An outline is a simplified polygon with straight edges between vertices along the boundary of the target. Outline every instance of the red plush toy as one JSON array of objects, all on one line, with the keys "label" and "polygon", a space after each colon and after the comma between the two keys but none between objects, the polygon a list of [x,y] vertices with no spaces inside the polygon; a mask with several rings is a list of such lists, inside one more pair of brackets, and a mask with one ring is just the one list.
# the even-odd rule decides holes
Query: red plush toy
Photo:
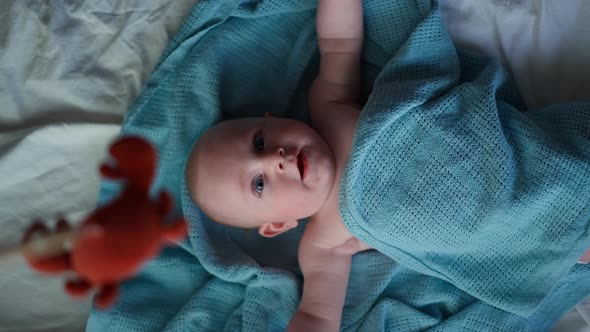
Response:
[{"label": "red plush toy", "polygon": [[[66,281],[65,288],[68,293],[74,296],[84,296],[92,287],[97,289],[95,301],[96,306],[103,309],[109,307],[115,300],[119,291],[119,283],[137,273],[143,263],[157,255],[166,241],[180,241],[188,235],[187,222],[182,217],[169,224],[166,220],[173,209],[173,203],[170,195],[163,191],[155,202],[149,198],[149,189],[155,174],[157,158],[155,149],[141,137],[124,137],[113,144],[109,151],[116,163],[114,166],[104,163],[100,168],[100,173],[107,178],[125,181],[125,187],[120,196],[108,204],[96,210],[85,219],[78,230],[71,230],[67,222],[61,217],[57,224],[56,233],[68,235],[57,252],[48,257],[41,257],[30,250],[26,251],[25,256],[30,265],[39,272],[54,273],[74,271],[78,278]],[[27,243],[39,236],[52,236],[44,224],[38,221],[29,228],[24,237],[23,243]]]}]

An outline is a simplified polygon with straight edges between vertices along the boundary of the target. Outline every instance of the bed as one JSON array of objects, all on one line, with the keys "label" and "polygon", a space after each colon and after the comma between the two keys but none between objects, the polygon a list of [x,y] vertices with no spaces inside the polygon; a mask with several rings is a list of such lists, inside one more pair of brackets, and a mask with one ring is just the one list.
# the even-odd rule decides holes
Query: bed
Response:
[{"label": "bed", "polygon": [[[105,147],[118,133],[125,112],[145,82],[163,50],[196,0],[171,1],[98,1],[92,2],[11,0],[0,3],[0,106],[0,171],[5,175],[0,182],[0,246],[17,243],[27,223],[36,217],[52,222],[60,212],[73,221],[78,220],[94,207],[98,194],[99,180],[95,167],[105,155]],[[560,101],[590,98],[590,64],[583,62],[590,54],[590,25],[584,21],[590,14],[590,4],[584,0],[572,0],[567,7],[548,0],[450,0],[441,2],[448,29],[458,45],[498,57],[514,75],[527,106],[536,108]],[[60,279],[35,275],[21,261],[0,264],[0,331],[83,331],[90,306],[89,300],[72,301],[63,294]],[[581,303],[557,324],[555,331],[590,331],[590,307],[586,301]]]}]

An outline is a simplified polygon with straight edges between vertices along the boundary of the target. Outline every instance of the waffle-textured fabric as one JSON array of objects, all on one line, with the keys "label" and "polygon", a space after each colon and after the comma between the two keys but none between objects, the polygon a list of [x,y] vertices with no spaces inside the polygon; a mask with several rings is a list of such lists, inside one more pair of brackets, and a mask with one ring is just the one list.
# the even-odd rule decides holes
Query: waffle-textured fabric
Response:
[{"label": "waffle-textured fabric", "polygon": [[556,105],[539,110],[522,112],[508,76],[496,62],[456,52],[432,17],[423,21],[380,73],[355,131],[354,148],[342,180],[340,200],[341,214],[351,232],[368,244],[412,269],[450,282],[468,293],[497,307],[524,316],[530,315],[541,301],[590,246],[590,103],[576,103]]},{"label": "waffle-textured fabric", "polygon": [[[317,72],[319,60],[315,30],[316,0],[200,0],[175,38],[164,53],[159,64],[125,119],[123,134],[139,134],[153,142],[160,150],[160,162],[153,190],[167,189],[175,195],[178,208],[190,221],[190,238],[178,247],[169,247],[146,265],[138,276],[123,284],[122,292],[115,306],[109,311],[93,310],[88,321],[87,331],[284,331],[299,302],[302,280],[297,264],[297,249],[302,227],[273,239],[262,238],[255,232],[234,229],[211,222],[192,203],[183,180],[184,166],[190,149],[204,131],[222,118],[261,115],[265,112],[306,120],[308,89]],[[481,62],[463,64],[445,32],[436,6],[426,0],[369,0],[364,3],[366,39],[363,55],[363,95],[368,101],[355,142],[354,154],[344,184],[358,186],[343,188],[343,212],[359,210],[360,198],[368,205],[376,198],[386,207],[392,203],[364,191],[371,183],[359,183],[361,175],[372,181],[382,179],[387,186],[400,167],[392,164],[388,173],[373,177],[366,173],[356,173],[371,131],[380,138],[399,119],[404,120],[411,112],[395,105],[413,105],[421,112],[419,105],[441,105],[431,131],[457,133],[470,130],[457,122],[457,114],[446,110],[480,98],[490,101],[490,113],[495,111],[493,86],[484,79],[502,72],[492,61],[469,56]],[[530,317],[525,318],[500,308],[498,304],[449,278],[441,278],[437,263],[425,273],[418,268],[419,254],[413,261],[384,245],[372,244],[408,266],[376,251],[364,252],[354,257],[342,322],[342,331],[487,331],[544,330],[590,292],[589,267],[577,265],[562,278]],[[424,151],[415,154],[415,142],[396,142],[404,161],[425,159]],[[99,203],[107,202],[117,195],[119,184],[103,181]],[[347,215],[346,219],[352,230],[364,239],[373,240],[367,233],[359,231],[359,214]],[[444,96],[455,89],[472,91],[453,103]],[[407,127],[428,140],[428,129]],[[466,154],[480,155],[480,146],[477,141],[473,151],[462,151]],[[434,175],[416,169],[424,180]],[[496,144],[508,144],[505,139],[494,143],[490,140],[490,149]],[[393,117],[378,117],[382,110]],[[382,188],[378,195],[389,192],[390,188]],[[377,214],[385,211],[372,204]],[[375,160],[389,156],[372,155]],[[462,88],[461,82],[474,82]],[[369,158],[367,166],[377,164]],[[388,218],[379,214],[378,221]],[[394,203],[400,197],[390,197]]]}]

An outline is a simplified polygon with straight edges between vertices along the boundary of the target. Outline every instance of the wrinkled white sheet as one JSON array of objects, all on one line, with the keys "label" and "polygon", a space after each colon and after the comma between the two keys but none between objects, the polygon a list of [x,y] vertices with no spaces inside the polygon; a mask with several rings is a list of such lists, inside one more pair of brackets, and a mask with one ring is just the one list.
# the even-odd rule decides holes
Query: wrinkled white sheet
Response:
[{"label": "wrinkled white sheet", "polygon": [[447,23],[447,28],[458,45],[480,51],[501,60],[514,76],[518,84],[521,94],[529,108],[536,109],[556,102],[576,100],[590,100],[590,61],[587,60],[590,55],[590,0],[439,0]]},{"label": "wrinkled white sheet", "polygon": [[[123,115],[150,73],[160,54],[195,0],[100,0],[86,1],[48,0],[0,0],[0,247],[17,242],[27,224],[36,216],[52,221],[59,212],[76,221],[95,206],[99,181],[95,168],[104,155],[107,144],[118,132]],[[458,44],[476,49],[500,58],[515,76],[527,104],[532,108],[563,100],[590,99],[590,57],[590,0],[440,0],[449,30]],[[62,293],[61,279],[37,276],[21,262],[16,260],[9,263],[0,263],[0,331],[83,331],[89,307],[89,300],[73,301]],[[586,302],[571,312],[556,327],[556,331],[590,331],[583,317],[590,317],[590,307]]]}]

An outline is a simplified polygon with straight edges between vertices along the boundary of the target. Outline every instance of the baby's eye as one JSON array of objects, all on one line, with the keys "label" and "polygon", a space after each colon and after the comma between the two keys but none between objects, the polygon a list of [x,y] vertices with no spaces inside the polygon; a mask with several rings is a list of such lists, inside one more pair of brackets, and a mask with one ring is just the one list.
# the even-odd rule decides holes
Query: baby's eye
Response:
[{"label": "baby's eye", "polygon": [[254,191],[258,194],[261,194],[263,190],[264,186],[264,181],[261,175],[259,175],[254,179],[253,184]]},{"label": "baby's eye", "polygon": [[261,132],[258,132],[254,137],[253,143],[256,150],[259,151],[263,151],[264,149],[264,139]]}]

